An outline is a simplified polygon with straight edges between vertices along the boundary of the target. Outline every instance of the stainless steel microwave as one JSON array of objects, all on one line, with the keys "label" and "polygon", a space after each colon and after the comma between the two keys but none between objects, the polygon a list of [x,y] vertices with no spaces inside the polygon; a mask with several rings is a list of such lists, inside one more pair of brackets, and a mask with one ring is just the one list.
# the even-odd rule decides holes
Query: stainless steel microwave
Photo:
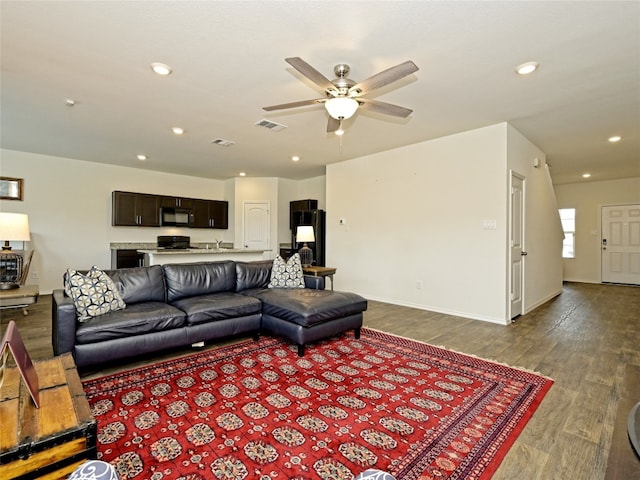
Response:
[{"label": "stainless steel microwave", "polygon": [[169,226],[188,227],[193,224],[193,212],[189,209],[185,208],[167,207],[161,208],[161,222],[162,226]]}]

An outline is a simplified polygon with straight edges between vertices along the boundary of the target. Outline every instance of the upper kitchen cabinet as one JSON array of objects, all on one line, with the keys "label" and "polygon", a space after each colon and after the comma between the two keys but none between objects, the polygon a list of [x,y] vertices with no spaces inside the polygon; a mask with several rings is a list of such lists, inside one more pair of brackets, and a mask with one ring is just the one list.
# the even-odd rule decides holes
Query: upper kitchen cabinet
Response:
[{"label": "upper kitchen cabinet", "polygon": [[193,207],[193,199],[189,198],[176,197],[170,196],[162,196],[160,202],[160,207],[172,207],[192,209]]},{"label": "upper kitchen cabinet", "polygon": [[305,199],[303,200],[296,200],[290,202],[290,229],[293,230],[296,225],[300,225],[311,224],[309,223],[305,223],[301,221],[296,221],[297,218],[301,218],[303,214],[299,213],[318,209],[318,201],[313,199]]},{"label": "upper kitchen cabinet", "polygon": [[193,228],[205,228],[228,229],[228,201],[192,199],[193,203],[192,207],[194,216],[194,220],[191,226]]},{"label": "upper kitchen cabinet", "polygon": [[135,226],[160,227],[160,197],[155,195],[117,191],[114,191],[112,195],[112,226]]}]

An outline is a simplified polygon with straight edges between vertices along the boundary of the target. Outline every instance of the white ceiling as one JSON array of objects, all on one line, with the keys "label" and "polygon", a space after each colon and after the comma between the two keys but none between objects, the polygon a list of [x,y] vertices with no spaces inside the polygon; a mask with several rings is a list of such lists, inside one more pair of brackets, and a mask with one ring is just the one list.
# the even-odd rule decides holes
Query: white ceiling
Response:
[{"label": "white ceiling", "polygon": [[[247,175],[299,179],[322,175],[327,164],[505,121],[510,123],[547,153],[554,184],[581,181],[581,173],[590,171],[592,181],[640,176],[640,1],[402,1],[1,1],[1,144],[3,148],[223,180],[247,171]],[[406,60],[413,60],[420,70],[411,76],[371,93],[368,97],[414,109],[410,118],[400,119],[361,110],[345,124],[344,138],[326,133],[327,114],[321,105],[273,112],[262,111],[263,106],[322,97],[321,91],[284,62],[285,57],[301,57],[332,80],[335,63],[350,64],[350,78],[358,81]],[[515,66],[533,59],[542,65],[534,75],[521,78],[514,73]],[[173,67],[173,75],[163,78],[152,74],[149,64],[160,61]],[[288,126],[278,133],[253,125],[265,118]],[[210,144],[215,137],[233,140],[236,144],[228,148]],[[182,126],[186,132],[182,137],[170,133],[170,126]],[[624,139],[615,145],[606,140],[615,133]],[[64,105],[67,97],[77,101],[74,107]],[[149,155],[146,161],[135,160],[138,153]],[[292,163],[291,155],[300,155],[301,161]]]}]

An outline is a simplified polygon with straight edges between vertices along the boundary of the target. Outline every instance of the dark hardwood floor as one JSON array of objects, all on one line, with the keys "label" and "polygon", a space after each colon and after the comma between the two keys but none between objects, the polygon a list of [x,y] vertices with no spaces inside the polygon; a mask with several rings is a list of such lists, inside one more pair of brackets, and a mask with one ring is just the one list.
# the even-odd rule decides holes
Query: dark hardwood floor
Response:
[{"label": "dark hardwood floor", "polygon": [[[625,429],[628,406],[640,400],[640,288],[627,286],[566,283],[562,294],[508,326],[504,326],[372,301],[365,316],[366,326],[541,373],[555,379],[554,385],[494,476],[493,480],[532,479],[570,480],[640,479],[640,461],[632,451]],[[51,356],[51,296],[44,295],[25,317],[20,310],[4,310],[0,312],[3,332],[9,320],[15,320],[32,358],[39,359]],[[84,378],[89,378],[192,352],[185,350],[147,358],[93,372]]]}]

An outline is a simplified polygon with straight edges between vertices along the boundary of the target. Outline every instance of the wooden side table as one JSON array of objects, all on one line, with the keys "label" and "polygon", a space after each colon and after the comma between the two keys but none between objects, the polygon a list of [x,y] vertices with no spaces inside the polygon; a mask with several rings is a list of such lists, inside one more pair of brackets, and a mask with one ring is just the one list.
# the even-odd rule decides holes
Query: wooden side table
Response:
[{"label": "wooden side table", "polygon": [[11,308],[22,308],[24,315],[28,315],[28,306],[36,303],[39,295],[39,287],[36,285],[24,285],[17,288],[5,290],[0,290],[0,309]]},{"label": "wooden side table", "polygon": [[335,274],[337,269],[332,267],[314,266],[310,266],[308,267],[303,267],[303,273],[309,275],[320,277],[329,277],[331,281],[331,289],[333,292],[334,286],[333,275]]},{"label": "wooden side table", "polygon": [[64,355],[33,363],[38,374],[40,408],[36,408],[17,368],[7,368],[4,373],[4,381],[0,390],[0,478],[29,479],[33,478],[64,479],[86,460],[95,459],[97,454],[96,445],[97,423],[93,417],[71,354]]}]

